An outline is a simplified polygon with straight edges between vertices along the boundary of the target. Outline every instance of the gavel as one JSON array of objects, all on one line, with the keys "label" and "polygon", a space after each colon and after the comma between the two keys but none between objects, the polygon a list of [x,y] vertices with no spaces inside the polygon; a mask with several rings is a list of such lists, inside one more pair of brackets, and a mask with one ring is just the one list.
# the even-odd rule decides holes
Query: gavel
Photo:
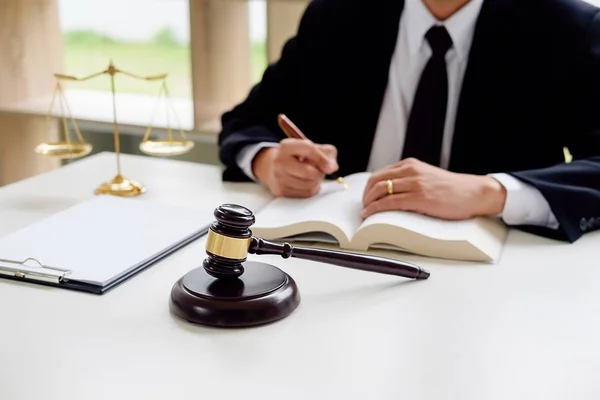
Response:
[{"label": "gavel", "polygon": [[279,255],[285,259],[291,257],[335,265],[348,268],[398,276],[415,279],[428,279],[430,273],[415,265],[409,263],[368,255],[357,254],[339,251],[301,247],[295,247],[288,243],[274,243],[253,236],[250,228],[255,222],[255,217],[249,209],[241,206],[230,204],[226,204],[217,208],[214,213],[216,220],[210,227],[206,244],[206,250],[208,257],[203,264],[207,273],[218,279],[225,279],[236,278],[242,275],[244,271],[242,263],[247,260],[247,254],[266,255]]},{"label": "gavel", "polygon": [[340,251],[294,246],[289,243],[275,243],[254,236],[250,228],[255,222],[255,217],[250,209],[236,204],[225,204],[216,208],[214,214],[216,221],[209,226],[205,249],[207,256],[200,267],[193,270],[176,282],[171,293],[170,308],[177,315],[190,322],[221,327],[238,327],[262,324],[275,321],[289,315],[300,303],[299,291],[293,278],[275,266],[265,263],[247,260],[248,254],[263,255],[278,255],[285,259],[293,257],[363,271],[392,275],[419,280],[429,279],[429,272],[414,264],[381,257]]}]

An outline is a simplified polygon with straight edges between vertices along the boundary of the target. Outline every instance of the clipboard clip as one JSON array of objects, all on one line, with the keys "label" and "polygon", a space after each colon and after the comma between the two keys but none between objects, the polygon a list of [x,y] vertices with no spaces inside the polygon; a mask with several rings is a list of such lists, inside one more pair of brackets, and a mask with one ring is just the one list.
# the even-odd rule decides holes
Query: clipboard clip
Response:
[{"label": "clipboard clip", "polygon": [[[0,264],[0,274],[3,274],[19,278],[55,282],[59,283],[65,280],[66,276],[72,273],[72,271],[45,265],[35,258],[30,257],[22,261],[9,260],[5,259],[0,259],[0,263],[9,264],[13,264],[14,266],[7,267]],[[32,262],[37,265],[29,265],[28,262]],[[53,273],[48,271],[53,271]]]}]

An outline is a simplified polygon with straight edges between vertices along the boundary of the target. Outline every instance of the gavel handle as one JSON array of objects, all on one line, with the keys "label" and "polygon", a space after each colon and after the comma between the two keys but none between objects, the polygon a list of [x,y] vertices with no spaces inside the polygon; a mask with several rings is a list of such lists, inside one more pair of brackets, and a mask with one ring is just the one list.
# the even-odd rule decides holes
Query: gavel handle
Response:
[{"label": "gavel handle", "polygon": [[429,278],[430,274],[429,272],[413,264],[375,256],[356,254],[346,252],[302,247],[295,247],[288,243],[281,244],[269,242],[260,238],[252,238],[248,251],[252,254],[263,255],[279,255],[285,258],[291,257],[313,261],[331,264],[347,268],[398,276],[420,280]]}]

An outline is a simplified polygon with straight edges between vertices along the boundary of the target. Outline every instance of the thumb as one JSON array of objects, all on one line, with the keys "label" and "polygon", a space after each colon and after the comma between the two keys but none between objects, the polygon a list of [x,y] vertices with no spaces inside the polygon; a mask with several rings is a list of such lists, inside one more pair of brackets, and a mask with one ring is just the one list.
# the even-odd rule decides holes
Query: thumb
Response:
[{"label": "thumb", "polygon": [[326,154],[327,155],[332,159],[336,159],[337,157],[337,149],[335,146],[328,144],[319,144],[318,146],[320,150]]},{"label": "thumb", "polygon": [[330,174],[338,170],[339,168],[337,161],[337,156],[338,152],[336,147],[332,145],[328,144],[321,144],[317,146],[321,152],[327,157],[329,161],[326,169],[327,169],[326,173]]}]

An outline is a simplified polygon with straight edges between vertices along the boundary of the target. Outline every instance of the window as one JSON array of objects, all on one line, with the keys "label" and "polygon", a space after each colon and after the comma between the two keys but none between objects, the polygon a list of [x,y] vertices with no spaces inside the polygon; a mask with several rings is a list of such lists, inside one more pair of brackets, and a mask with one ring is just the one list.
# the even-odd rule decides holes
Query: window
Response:
[{"label": "window", "polygon": [[[168,79],[171,96],[177,98],[191,99],[191,79],[189,13],[189,5],[187,0],[106,0],[100,1],[60,0],[60,13],[64,44],[65,72],[70,75],[86,76],[106,68],[111,58],[118,68],[140,75],[153,75],[166,72],[170,75]],[[117,90],[121,93],[133,93],[155,96],[158,90],[155,85],[122,76],[116,78]],[[105,91],[110,90],[109,80],[100,77],[89,81],[73,84],[71,88]]]},{"label": "window", "polygon": [[[79,78],[86,77],[106,69],[112,61],[117,69],[141,76],[149,76],[167,73],[167,86],[180,123],[178,127],[190,130],[193,126],[192,84],[189,17],[189,0],[106,0],[98,2],[75,0],[58,0],[64,52],[64,70],[59,72]],[[138,79],[119,73],[115,77],[115,90],[117,94],[117,118],[120,123],[131,125],[147,125],[152,121],[158,128],[171,123],[162,112],[158,118],[151,119],[161,87],[161,82]],[[106,74],[84,81],[66,82],[66,96],[73,115],[78,119],[106,122],[113,121],[110,77]]]},{"label": "window", "polygon": [[259,81],[268,63],[267,48],[267,13],[266,0],[251,0],[249,3],[249,34],[251,46],[251,56],[252,82],[255,83]]},{"label": "window", "polygon": [[[106,70],[111,62],[120,70],[141,76],[166,73],[169,92],[179,123],[179,127],[203,140],[212,134],[211,142],[215,143],[214,134],[220,131],[220,116],[244,99],[253,85],[259,81],[268,63],[278,59],[284,42],[295,33],[298,22],[309,0],[107,0],[101,1],[67,0],[48,0],[47,6],[36,10],[46,22],[42,25],[47,29],[27,30],[25,43],[43,43],[49,61],[45,63],[34,62],[28,68],[28,74],[38,75],[41,83],[35,86],[37,90],[15,92],[5,106],[4,110],[45,116],[52,103],[54,116],[72,115],[86,137],[87,133],[112,133],[113,112],[110,76],[104,74],[85,80],[81,79]],[[158,134],[163,134],[168,121],[176,121],[155,108],[162,82],[135,79],[118,73],[115,78],[117,117],[121,133],[130,134],[142,133],[151,122]],[[55,72],[80,79],[59,80],[65,91],[68,108],[60,110],[60,101],[53,102],[52,88],[56,87]],[[17,8],[18,0],[11,0],[11,5]]]}]

